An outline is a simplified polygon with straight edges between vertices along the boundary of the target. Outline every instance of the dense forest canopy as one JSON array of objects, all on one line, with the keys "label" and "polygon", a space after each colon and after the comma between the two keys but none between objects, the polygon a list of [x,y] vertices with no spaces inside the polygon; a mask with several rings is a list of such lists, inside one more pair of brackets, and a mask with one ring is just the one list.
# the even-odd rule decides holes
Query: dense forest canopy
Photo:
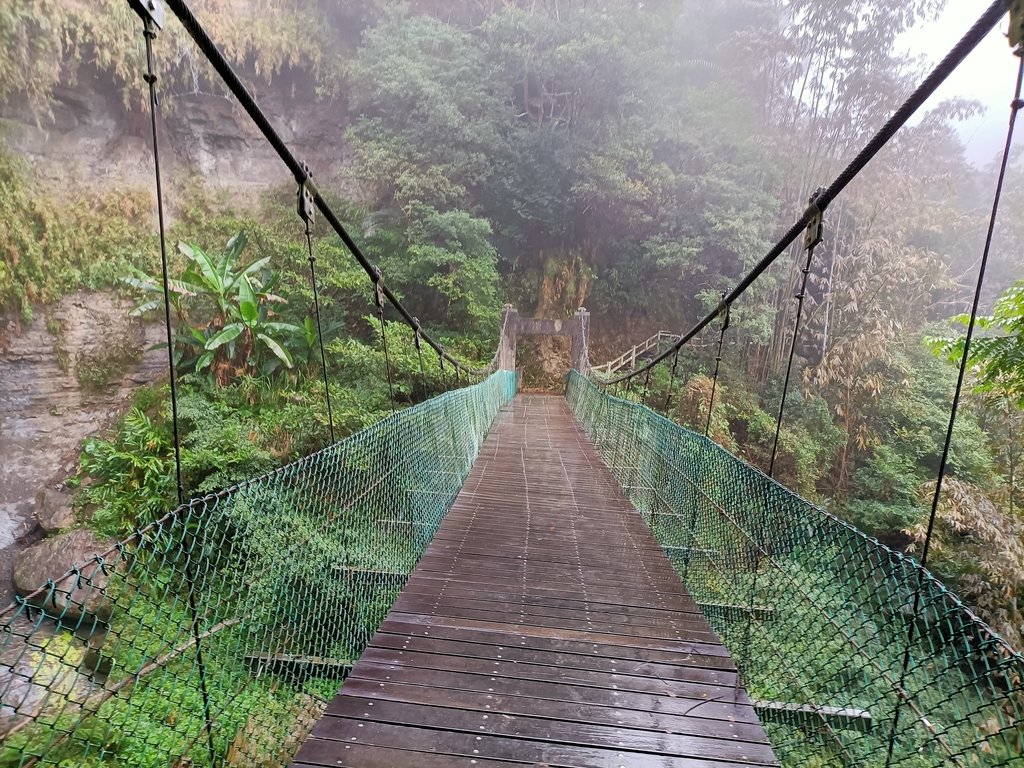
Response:
[{"label": "dense forest canopy", "polygon": [[[594,315],[593,357],[616,354],[658,329],[683,330],[717,301],[801,213],[813,188],[829,181],[920,80],[928,64],[900,53],[896,41],[907,29],[940,13],[943,0],[713,0],[709,2],[578,0],[353,0],[325,5],[309,0],[195,0],[194,9],[261,96],[327,106],[339,121],[324,128],[337,166],[320,169],[355,236],[426,325],[463,355],[488,360],[504,301],[528,315],[566,316],[585,304]],[[958,100],[929,104],[828,211],[825,238],[812,267],[806,321],[797,346],[799,390],[783,428],[779,479],[899,549],[917,548],[945,427],[966,303],[978,262],[993,182],[993,170],[968,164],[955,124],[979,105]],[[190,290],[176,306],[185,386],[186,475],[191,492],[217,487],[322,445],[326,432],[301,233],[294,218],[287,175],[260,197],[222,194],[194,168],[174,178],[173,235],[191,244],[176,257],[177,275],[185,275],[195,251],[259,266],[251,281]],[[1024,639],[1018,593],[1024,583],[1022,460],[1024,161],[1014,155],[985,292],[983,334],[957,433],[933,566],[1016,645]],[[23,320],[79,285],[144,288],[157,263],[148,207],[113,174],[63,200],[38,183],[12,143],[0,162],[0,305]],[[130,126],[144,108],[137,21],[124,2],[0,1],[0,99],[45,130],[68,87],[100,81]],[[761,467],[770,447],[801,259],[794,249],[734,306],[712,426],[715,439]],[[166,504],[170,461],[163,391],[156,387],[107,437],[90,441],[82,458],[81,518],[111,532],[127,529]],[[389,410],[368,286],[336,239],[317,231],[332,389],[342,429],[350,432]],[[166,124],[173,125],[189,99],[221,97],[225,91],[173,21],[158,39]],[[682,359],[669,414],[687,424],[703,426],[713,353],[705,343]],[[401,325],[387,325],[402,403],[420,400],[415,353]],[[156,466],[123,467],[135,444],[153,447],[161,457]],[[657,371],[649,403],[667,402],[668,370]],[[246,301],[262,326],[238,323]],[[240,230],[248,237],[246,250],[223,245]]]}]

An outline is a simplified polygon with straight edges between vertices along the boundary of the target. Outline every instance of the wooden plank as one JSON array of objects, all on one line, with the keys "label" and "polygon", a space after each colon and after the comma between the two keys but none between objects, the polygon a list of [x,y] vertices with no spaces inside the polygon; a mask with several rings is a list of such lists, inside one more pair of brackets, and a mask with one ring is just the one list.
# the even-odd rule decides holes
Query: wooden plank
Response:
[{"label": "wooden plank", "polygon": [[754,706],[761,718],[768,721],[790,725],[795,724],[817,726],[826,725],[835,729],[857,730],[865,733],[871,730],[873,722],[870,712],[859,708],[827,706],[786,702],[755,701]]},{"label": "wooden plank", "polygon": [[374,639],[373,648],[383,650],[402,650],[443,655],[463,659],[503,659],[514,662],[605,673],[620,673],[639,676],[647,676],[661,680],[684,680],[731,687],[736,685],[736,671],[718,668],[708,663],[714,659],[703,658],[691,665],[671,664],[617,658],[606,650],[600,655],[508,646],[498,648],[480,643],[379,633]]},{"label": "wooden plank", "polygon": [[355,664],[351,661],[309,656],[282,654],[251,654],[244,657],[245,664],[254,674],[266,674],[302,680],[319,677],[331,679],[338,679],[347,676]]},{"label": "wooden plank", "polygon": [[[585,728],[573,721],[573,706],[567,706],[554,718],[542,718],[514,715],[503,712],[501,716],[487,716],[488,710],[472,710],[461,708],[417,705],[403,702],[379,701],[371,709],[365,700],[341,697],[327,717],[343,717],[358,720],[457,731],[478,735],[482,723],[489,734],[587,747],[617,749],[623,742],[622,728],[615,726],[591,725]],[[677,757],[702,757],[761,765],[772,764],[774,757],[769,744],[754,744],[727,738],[714,738],[706,734],[670,734],[653,731],[634,731],[630,736],[630,748],[640,751]]]},{"label": "wooden plank", "polygon": [[[323,765],[333,765],[330,759],[341,753],[345,745],[350,743],[376,746],[407,745],[421,751],[464,757],[505,760],[519,760],[533,766],[540,764],[586,768],[607,768],[615,765],[632,768],[749,768],[751,762],[724,761],[650,754],[624,746],[613,749],[577,746],[556,741],[496,736],[483,725],[477,734],[388,723],[363,722],[353,719],[327,716],[319,721],[300,753],[303,761]],[[412,760],[395,764],[416,768],[420,765]],[[483,714],[478,714],[479,722],[485,722]],[[495,724],[502,718],[494,717]]]},{"label": "wooden plank", "polygon": [[705,615],[712,614],[730,620],[745,620],[750,617],[762,622],[774,620],[774,608],[767,606],[749,606],[718,603],[697,603],[697,605]]},{"label": "wooden plank", "polygon": [[403,586],[409,577],[406,573],[385,570],[364,568],[355,566],[344,566],[340,565],[333,568],[334,572],[345,578],[361,584],[377,586]]},{"label": "wooden plank", "polygon": [[372,641],[297,756],[298,766],[388,766],[482,765],[542,765],[730,768],[778,765],[733,662],[640,515],[623,494],[560,397],[521,396],[498,417],[465,484],[429,546]]},{"label": "wooden plank", "polygon": [[[391,700],[433,706],[448,706],[484,712],[489,705],[504,714],[525,715],[585,724],[593,723],[620,727],[624,729],[652,730],[666,733],[705,734],[707,722],[700,718],[676,715],[655,711],[636,710],[602,706],[589,703],[573,703],[568,707],[562,702],[526,696],[495,695],[491,693],[432,688],[389,681],[383,684],[373,681],[351,679],[346,684],[347,696],[366,699],[368,707],[376,706],[378,700]],[[760,723],[728,722],[723,737],[753,743],[767,743]]]},{"label": "wooden plank", "polygon": [[600,671],[563,667],[555,667],[501,659],[483,659],[475,657],[457,657],[371,647],[366,650],[361,658],[368,664],[372,663],[412,669],[416,668],[486,676],[489,682],[494,682],[496,678],[511,678],[524,681],[528,680],[579,686],[585,686],[658,695],[669,693],[675,698],[698,700],[746,700],[744,691],[735,687],[735,678],[732,685],[704,681],[672,680],[629,674],[618,670]]}]

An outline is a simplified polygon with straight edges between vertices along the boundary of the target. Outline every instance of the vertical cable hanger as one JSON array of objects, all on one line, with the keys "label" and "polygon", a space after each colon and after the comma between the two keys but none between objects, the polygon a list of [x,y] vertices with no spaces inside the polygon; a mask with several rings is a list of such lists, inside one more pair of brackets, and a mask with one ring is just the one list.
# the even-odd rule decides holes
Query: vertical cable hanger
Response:
[{"label": "vertical cable hanger", "polygon": [[671,403],[679,358],[680,348],[676,348],[673,359],[670,375],[670,379],[663,408],[667,412]]},{"label": "vertical cable hanger", "polygon": [[719,373],[722,357],[725,334],[730,324],[730,317],[731,305],[725,302],[726,294],[723,292],[720,307],[724,307],[723,314],[723,320],[717,345],[717,350],[711,390],[709,398],[707,418],[704,433],[705,438],[709,435],[713,411]]},{"label": "vertical cable hanger", "polygon": [[[921,585],[928,558],[948,463],[957,415],[967,370],[973,337],[1007,169],[1011,152],[1017,116],[1024,104],[1021,97],[1024,80],[1024,3],[1016,2],[1010,4],[1010,43],[1015,46],[1014,54],[1019,58],[1017,76],[1010,108],[1009,122],[983,249],[953,397],[931,504],[927,529],[919,563],[919,578],[914,593],[911,617],[907,624],[907,636],[898,691],[904,691],[912,659],[912,648],[916,637],[917,621],[922,602]],[[904,696],[897,697],[887,750],[886,768],[892,764],[895,744]]]},{"label": "vertical cable hanger", "polygon": [[825,191],[821,186],[810,198],[808,211],[805,217],[808,222],[804,233],[803,246],[806,252],[805,264],[803,268],[799,293],[796,295],[797,307],[792,338],[789,351],[783,388],[779,408],[768,470],[769,477],[774,477],[774,468],[777,456],[782,422],[789,388],[794,357],[802,320],[802,311],[806,293],[806,288],[815,249],[823,238],[823,212],[817,201]]},{"label": "vertical cable hanger", "polygon": [[443,347],[437,351],[439,365],[439,369],[441,381],[441,386],[444,391],[448,391],[448,383],[444,358],[444,350]]},{"label": "vertical cable hanger", "polygon": [[302,167],[307,177],[299,185],[297,193],[297,211],[304,224],[304,231],[307,248],[314,312],[320,356],[331,441],[332,445],[336,441],[324,344],[318,295],[318,289],[315,266],[316,262],[312,240],[312,226],[315,216],[315,206],[312,193],[306,183],[312,176],[307,165],[303,162]]},{"label": "vertical cable hanger", "polygon": [[[803,246],[806,251],[806,257],[802,273],[800,292],[796,294],[797,308],[781,399],[777,418],[772,450],[767,475],[772,478],[777,455],[781,426],[787,397],[795,351],[801,325],[803,304],[806,293],[806,287],[815,249],[823,238],[823,212],[818,200],[825,189],[819,187],[810,198],[809,207],[804,217],[807,223],[803,238]],[[757,528],[752,532],[753,540],[752,577],[748,604],[747,619],[744,632],[743,653],[746,658],[749,647],[750,631],[754,616],[753,607],[756,601],[761,553],[761,521],[757,520]]]},{"label": "vertical cable hanger", "polygon": [[648,367],[646,371],[644,383],[644,387],[642,396],[641,403],[646,404],[649,396],[650,386],[650,382],[652,367]]},{"label": "vertical cable hanger", "polygon": [[384,356],[392,414],[396,413],[396,405],[392,373],[389,356],[384,313],[384,293],[381,283],[382,275],[379,269],[375,267],[373,280],[374,288],[374,299],[376,311],[380,326],[382,347]]},{"label": "vertical cable hanger", "polygon": [[424,401],[428,399],[428,395],[425,372],[423,363],[420,326],[418,318],[414,318],[414,344],[417,355],[422,394]]},{"label": "vertical cable hanger", "polygon": [[[162,0],[129,0],[129,5],[142,19],[146,61],[146,72],[143,77],[148,86],[160,248],[164,305],[164,318],[168,357],[177,505],[184,505],[184,489],[182,477],[176,370],[174,352],[166,234],[166,225],[164,212],[158,126],[159,105],[154,47],[153,43],[164,22],[165,15]],[[190,572],[185,573],[188,584],[188,599],[203,708],[210,764],[216,764],[212,715],[206,677],[206,668],[199,629],[199,617],[195,597],[195,582]]]}]

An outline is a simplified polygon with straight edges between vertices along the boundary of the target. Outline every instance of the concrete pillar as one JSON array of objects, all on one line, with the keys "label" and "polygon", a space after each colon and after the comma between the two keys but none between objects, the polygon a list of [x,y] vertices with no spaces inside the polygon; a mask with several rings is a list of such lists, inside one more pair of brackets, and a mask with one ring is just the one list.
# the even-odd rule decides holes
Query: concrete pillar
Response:
[{"label": "concrete pillar", "polygon": [[500,369],[512,371],[516,368],[517,338],[519,322],[519,313],[510,303],[503,306],[501,321],[502,333],[499,343],[498,365]]},{"label": "concrete pillar", "polygon": [[573,326],[571,334],[571,361],[572,367],[578,370],[583,362],[584,351],[587,347],[589,328],[589,322],[590,314],[585,307],[580,307],[576,312],[573,319]]}]

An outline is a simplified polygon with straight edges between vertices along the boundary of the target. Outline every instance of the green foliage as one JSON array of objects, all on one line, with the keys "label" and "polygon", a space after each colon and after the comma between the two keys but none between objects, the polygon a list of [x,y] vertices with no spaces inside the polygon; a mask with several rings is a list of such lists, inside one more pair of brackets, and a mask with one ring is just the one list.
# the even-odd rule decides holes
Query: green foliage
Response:
[{"label": "green foliage", "polygon": [[102,342],[101,348],[93,354],[80,353],[76,356],[74,368],[76,378],[81,388],[88,393],[95,393],[107,391],[113,383],[121,380],[125,371],[141,359],[141,350],[129,334],[119,336],[109,335]]},{"label": "green foliage", "polygon": [[42,191],[28,169],[0,149],[0,312],[19,312],[24,322],[32,319],[34,304],[54,302],[67,292],[82,288],[95,288],[113,284],[129,265],[149,264],[152,238],[138,234],[149,229],[144,224],[147,197],[126,190],[100,197],[80,196],[57,199]]},{"label": "green foliage", "polygon": [[[258,369],[270,374],[281,364],[290,369],[293,365],[286,338],[291,335],[303,336],[302,327],[272,319],[276,313],[269,306],[287,304],[285,299],[273,293],[279,277],[268,269],[270,257],[263,257],[247,265],[238,264],[248,240],[242,231],[229,240],[223,252],[211,256],[196,246],[179,243],[179,250],[187,259],[188,265],[181,277],[167,281],[173,307],[179,321],[176,352],[182,369],[202,372],[209,368],[218,382],[225,383],[235,377]],[[136,307],[131,314],[138,316],[159,308],[163,300],[162,277],[148,275],[136,269],[124,282],[137,290],[160,296]]]},{"label": "green foliage", "polygon": [[[1024,280],[1019,280],[996,300],[991,315],[977,317],[976,327],[979,333],[973,340],[970,353],[972,370],[976,380],[976,391],[984,393],[998,393],[1013,399],[1020,408],[1024,408]],[[965,337],[949,338],[930,337],[927,341],[932,350],[938,355],[958,363],[962,359],[965,343]],[[969,315],[960,315],[953,318],[952,322],[962,325],[969,323]]]},{"label": "green foliage", "polygon": [[[61,83],[73,86],[101,72],[114,83],[127,106],[141,105],[143,96],[135,76],[143,56],[141,21],[126,3],[68,3],[61,0],[1,0],[0,5],[0,100],[22,95],[37,112],[44,115],[51,109],[54,90]],[[230,61],[264,83],[272,83],[294,69],[309,72],[327,96],[331,94],[340,65],[335,35],[315,4],[301,0],[293,0],[272,4],[255,4],[250,8],[226,5],[216,0],[199,0],[191,6]],[[168,23],[156,42],[157,51],[178,51],[178,55],[163,57],[162,83],[171,85],[165,91],[227,92],[217,76],[196,49],[181,24]],[[339,22],[352,22],[349,14],[340,14]]]},{"label": "green foliage", "polygon": [[380,233],[373,238],[372,247],[381,254],[381,264],[389,281],[402,295],[413,296],[420,319],[428,328],[460,331],[481,338],[493,339],[496,335],[500,308],[499,278],[496,268],[497,254],[489,239],[492,229],[487,221],[460,210],[439,211],[426,205],[412,205],[403,229]]},{"label": "green foliage", "polygon": [[[225,387],[193,374],[179,381],[179,423],[181,438],[182,480],[187,496],[201,495],[256,476],[321,447],[327,440],[327,422],[321,383],[315,378],[298,380],[298,388],[265,379],[243,376]],[[81,457],[79,504],[91,526],[107,535],[122,535],[155,519],[173,505],[175,499],[172,433],[169,421],[170,402],[167,387],[138,389],[135,404],[107,436],[89,439]],[[366,425],[384,414],[358,412],[350,419],[341,423],[342,435]]]},{"label": "green foliage", "polygon": [[136,527],[152,522],[165,511],[174,495],[173,438],[165,415],[151,416],[141,407],[138,395],[136,403],[118,423],[113,435],[109,439],[91,438],[84,445],[81,460],[81,473],[88,479],[83,482],[78,502],[89,514],[90,525],[105,535],[124,535]]},{"label": "green foliage", "polygon": [[415,202],[444,207],[465,203],[471,186],[479,185],[492,171],[489,155],[500,140],[499,131],[504,104],[493,64],[487,60],[473,35],[429,17],[416,16],[384,23],[365,34],[360,54],[351,71],[352,107],[361,117],[351,130],[363,177],[379,188],[378,196],[403,208]]},{"label": "green foliage", "polygon": [[898,531],[912,525],[921,515],[923,506],[919,497],[919,487],[922,480],[920,470],[913,456],[900,452],[892,445],[881,444],[875,448],[866,463],[857,470],[851,491],[852,497],[847,504],[847,514],[856,525],[864,530],[875,532],[887,532]]}]

